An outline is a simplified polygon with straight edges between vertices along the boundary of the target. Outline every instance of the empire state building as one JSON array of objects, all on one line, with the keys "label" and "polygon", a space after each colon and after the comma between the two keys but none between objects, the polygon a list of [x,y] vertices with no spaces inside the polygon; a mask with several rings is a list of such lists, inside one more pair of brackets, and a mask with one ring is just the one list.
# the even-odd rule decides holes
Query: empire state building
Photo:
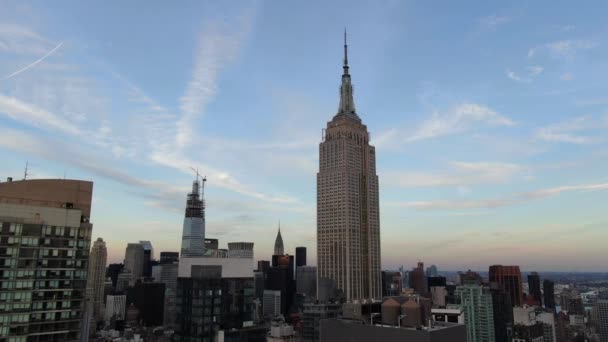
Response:
[{"label": "empire state building", "polygon": [[353,97],[353,88],[349,71],[346,38],[345,32],[344,43],[344,61],[340,92],[340,101],[338,111],[323,132],[323,139],[319,147],[319,171],[317,175],[317,233],[318,279],[328,278],[334,281],[337,288],[342,290],[347,300],[381,298],[381,278],[379,204],[379,191],[375,160],[375,148],[369,144],[369,133],[356,112]]}]

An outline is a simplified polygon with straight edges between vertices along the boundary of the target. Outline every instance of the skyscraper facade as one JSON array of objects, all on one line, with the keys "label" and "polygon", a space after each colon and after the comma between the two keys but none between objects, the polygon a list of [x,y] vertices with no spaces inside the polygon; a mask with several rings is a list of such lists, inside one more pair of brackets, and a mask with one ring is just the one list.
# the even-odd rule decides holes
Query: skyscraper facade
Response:
[{"label": "skyscraper facade", "polygon": [[495,339],[496,342],[511,342],[512,338],[513,322],[514,319],[513,314],[513,307],[511,303],[511,299],[510,294],[497,284],[493,283],[491,286],[491,292],[493,308]]},{"label": "skyscraper facade", "polygon": [[87,181],[56,179],[41,179],[0,183],[0,341],[80,341],[81,325],[86,331],[89,324],[83,324],[89,253],[92,225],[89,221],[92,201],[93,183]]},{"label": "skyscraper facade", "polygon": [[554,286],[554,282],[550,280],[546,279],[543,282],[543,292],[544,302],[545,308],[550,309],[555,309],[555,301]]},{"label": "skyscraper facade", "polygon": [[319,147],[319,171],[317,175],[317,233],[318,279],[327,278],[335,281],[337,287],[343,291],[347,300],[381,297],[380,238],[378,175],[376,175],[375,148],[369,144],[369,133],[356,112],[353,97],[353,88],[348,64],[346,38],[345,34],[343,72],[340,90],[340,102],[337,114],[328,122]]},{"label": "skyscraper facade", "polygon": [[125,320],[126,302],[126,295],[108,295],[106,298],[106,302],[104,316],[104,320],[108,322],[112,320],[121,321]]},{"label": "skyscraper facade", "polygon": [[432,265],[426,268],[426,277],[434,277],[438,276],[438,270],[436,265]]},{"label": "skyscraper facade", "polygon": [[134,285],[135,281],[141,278],[143,274],[144,256],[144,249],[142,245],[138,243],[129,243],[126,248],[125,254],[124,269],[130,271],[131,275],[130,285]]},{"label": "skyscraper facade", "polygon": [[382,271],[382,297],[391,296],[396,296],[400,295],[403,287],[401,273],[396,271]]},{"label": "skyscraper facade", "polygon": [[306,247],[296,247],[296,254],[295,252],[296,260],[296,267],[302,266],[306,266],[307,262],[306,257]]},{"label": "skyscraper facade", "polygon": [[528,279],[529,293],[532,298],[541,306],[542,306],[542,298],[541,287],[540,278],[537,272],[533,272],[528,275]]},{"label": "skyscraper facade", "polygon": [[409,273],[408,280],[409,278],[409,287],[415,290],[419,294],[423,295],[427,293],[426,280],[424,269],[424,265],[422,262],[418,262],[417,267],[413,268]]},{"label": "skyscraper facade", "polygon": [[160,264],[171,264],[179,261],[179,253],[177,252],[160,252]]},{"label": "skyscraper facade", "polygon": [[144,253],[142,275],[145,277],[151,277],[152,265],[152,260],[154,256],[153,249],[152,245],[150,241],[139,241],[142,246],[144,250]]},{"label": "skyscraper facade", "polygon": [[281,314],[281,302],[282,304],[281,295],[281,291],[277,290],[263,290],[263,317],[271,319]]},{"label": "skyscraper facade", "polygon": [[608,291],[601,291],[599,297],[597,301],[598,321],[600,338],[600,342],[608,342]]},{"label": "skyscraper facade", "polygon": [[181,253],[181,257],[195,257],[204,255],[205,233],[205,204],[203,199],[205,178],[202,179],[202,187],[197,176],[197,178],[192,184],[192,192],[187,195],[187,200],[184,219],[182,236]]},{"label": "skyscraper facade", "polygon": [[314,301],[316,298],[316,293],[317,289],[316,285],[317,269],[315,266],[300,266],[296,268],[296,289],[297,293],[302,294],[306,296],[306,300]]},{"label": "skyscraper facade", "polygon": [[511,295],[511,301],[513,306],[521,306],[523,301],[522,279],[519,266],[514,266],[492,265],[489,269],[489,279],[490,283],[496,283]]},{"label": "skyscraper facade", "polygon": [[87,299],[88,303],[91,307],[93,312],[92,316],[95,322],[103,320],[104,289],[107,257],[107,250],[106,245],[102,238],[98,238],[94,243],[89,255],[89,261],[87,285]]},{"label": "skyscraper facade", "polygon": [[492,299],[490,288],[479,285],[467,284],[456,288],[456,296],[465,314],[465,323],[467,328],[468,342],[495,342],[494,313]]},{"label": "skyscraper facade", "polygon": [[254,296],[253,273],[251,266],[254,260],[243,258],[220,258],[202,257],[200,258],[188,258],[180,260],[180,264],[177,285],[176,314],[176,334],[173,340],[182,342],[201,341],[218,341],[218,330],[242,329],[247,322],[253,320],[253,304]]},{"label": "skyscraper facade", "polygon": [[253,248],[254,244],[251,242],[232,242],[228,244],[227,257],[232,258],[247,258],[254,259],[254,252]]}]

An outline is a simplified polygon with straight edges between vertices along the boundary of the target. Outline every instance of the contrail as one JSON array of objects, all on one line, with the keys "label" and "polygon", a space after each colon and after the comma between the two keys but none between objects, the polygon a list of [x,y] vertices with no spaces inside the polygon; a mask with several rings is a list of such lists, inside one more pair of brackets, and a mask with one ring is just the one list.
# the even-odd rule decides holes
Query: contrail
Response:
[{"label": "contrail", "polygon": [[62,46],[63,42],[60,42],[59,44],[47,53],[42,57],[28,65],[21,69],[20,69],[5,77],[1,80],[6,80],[11,78],[23,72],[36,65],[44,60],[52,54],[58,49]]}]

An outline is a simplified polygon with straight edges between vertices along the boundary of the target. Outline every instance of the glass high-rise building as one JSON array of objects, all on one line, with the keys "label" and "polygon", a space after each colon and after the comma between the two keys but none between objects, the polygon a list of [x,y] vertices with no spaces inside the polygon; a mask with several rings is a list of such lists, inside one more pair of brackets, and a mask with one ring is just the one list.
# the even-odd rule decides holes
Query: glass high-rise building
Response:
[{"label": "glass high-rise building", "polygon": [[522,277],[519,266],[513,266],[493,265],[489,267],[489,279],[490,283],[496,283],[511,295],[511,302],[513,306],[521,306],[523,302]]},{"label": "glass high-rise building", "polygon": [[154,258],[154,250],[151,242],[149,241],[139,241],[143,248],[144,252],[142,271],[143,278],[144,277],[151,277],[152,265],[152,261]]},{"label": "glass high-rise building", "polygon": [[252,323],[253,319],[254,297],[253,271],[251,269],[253,264],[252,259],[240,258],[188,258],[182,259],[177,283],[176,318],[176,334],[175,341],[214,341],[219,330],[241,329]]},{"label": "glass high-rise building", "polygon": [[302,266],[306,266],[307,262],[306,255],[306,247],[296,247],[296,251],[295,255],[296,259],[296,267]]},{"label": "glass high-rise building", "polygon": [[336,286],[343,291],[347,300],[371,298],[381,298],[381,266],[378,175],[376,175],[375,148],[369,144],[369,133],[356,112],[353,97],[353,88],[348,64],[346,38],[345,34],[343,71],[338,112],[323,131],[323,139],[319,147],[319,171],[317,175],[317,235],[318,279],[326,278],[335,281]]},{"label": "glass high-rise building", "polygon": [[83,324],[86,296],[87,274],[92,225],[89,221],[91,209],[93,183],[88,181],[56,179],[28,180],[0,183],[0,341],[79,341],[82,327],[86,334],[88,324]]},{"label": "glass high-rise building", "polygon": [[468,338],[468,342],[495,342],[494,314],[492,296],[490,288],[481,285],[467,284],[456,288],[456,298],[464,312]]},{"label": "glass high-rise building", "polygon": [[192,192],[187,195],[187,200],[185,212],[185,216],[183,226],[181,250],[181,257],[195,257],[204,255],[205,243],[205,204],[203,198],[204,185],[206,178],[202,178],[202,187],[197,176],[197,178],[192,184]]},{"label": "glass high-rise building", "polygon": [[538,273],[537,272],[533,272],[528,275],[529,296],[530,294],[538,303],[542,308],[542,297],[541,286],[540,277]]},{"label": "glass high-rise building", "polygon": [[600,342],[608,342],[608,291],[602,291],[599,295],[596,305],[597,305],[598,319]]},{"label": "glass high-rise building", "polygon": [[545,308],[554,310],[555,308],[555,301],[554,286],[554,282],[550,280],[544,278],[543,283],[543,295]]}]

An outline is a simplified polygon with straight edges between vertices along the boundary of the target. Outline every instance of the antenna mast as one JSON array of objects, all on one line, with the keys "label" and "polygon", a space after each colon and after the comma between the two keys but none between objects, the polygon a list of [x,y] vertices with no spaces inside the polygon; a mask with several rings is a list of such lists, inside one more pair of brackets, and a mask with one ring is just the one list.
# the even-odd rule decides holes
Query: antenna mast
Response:
[{"label": "antenna mast", "polygon": [[198,184],[199,177],[201,180],[201,184],[200,182],[201,190],[201,199],[205,198],[204,197],[204,187],[206,180],[207,182],[206,176],[201,176],[198,170],[198,168],[190,167],[190,169],[194,171],[196,175],[196,180]]},{"label": "antenna mast", "polygon": [[204,176],[202,177],[201,190],[201,199],[203,202],[204,205],[204,191],[206,180],[207,182],[206,176]]},{"label": "antenna mast", "polygon": [[24,176],[23,180],[27,180],[28,172],[28,167],[29,161],[26,161],[25,169],[24,172]]}]

